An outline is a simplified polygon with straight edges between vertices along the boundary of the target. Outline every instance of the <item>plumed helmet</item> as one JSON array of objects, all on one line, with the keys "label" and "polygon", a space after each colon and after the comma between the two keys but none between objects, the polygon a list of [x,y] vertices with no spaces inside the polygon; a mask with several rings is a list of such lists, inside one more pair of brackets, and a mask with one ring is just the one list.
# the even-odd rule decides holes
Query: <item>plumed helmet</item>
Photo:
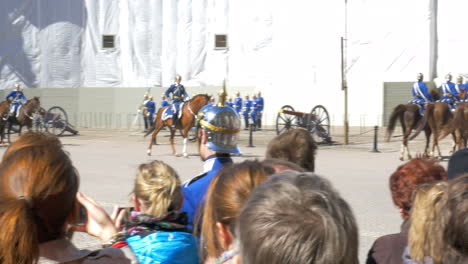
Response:
[{"label": "plumed helmet", "polygon": [[459,75],[457,78],[457,82],[462,83],[463,81],[463,76]]},{"label": "plumed helmet", "polygon": [[452,80],[452,76],[449,72],[449,74],[447,74],[445,78],[447,81],[451,81]]},{"label": "plumed helmet", "polygon": [[423,80],[423,76],[424,77],[422,73],[418,73],[417,76],[417,80]]},{"label": "plumed helmet", "polygon": [[153,96],[151,94],[149,97],[150,100],[153,100]]},{"label": "plumed helmet", "polygon": [[220,95],[219,103],[217,105],[209,104],[200,109],[198,113],[199,127],[207,131],[207,148],[215,152],[222,153],[240,153],[239,149],[237,145],[238,135],[241,125],[240,117],[236,111],[232,108],[224,105],[226,94],[225,90]]}]

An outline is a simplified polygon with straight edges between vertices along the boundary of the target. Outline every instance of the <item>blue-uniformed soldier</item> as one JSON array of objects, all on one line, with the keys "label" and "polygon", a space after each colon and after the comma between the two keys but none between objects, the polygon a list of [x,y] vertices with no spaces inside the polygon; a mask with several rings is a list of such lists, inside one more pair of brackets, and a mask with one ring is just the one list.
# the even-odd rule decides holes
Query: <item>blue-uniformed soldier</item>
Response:
[{"label": "blue-uniformed soldier", "polygon": [[242,114],[244,118],[245,124],[245,130],[248,130],[249,126],[249,122],[250,114],[251,110],[252,102],[249,97],[249,95],[246,95],[243,101],[242,110]]},{"label": "blue-uniformed soldier", "polygon": [[234,108],[240,116],[242,110],[243,102],[239,91],[237,91],[235,95],[236,95],[236,98],[234,100]]},{"label": "blue-uniformed soldier", "polygon": [[161,97],[160,108],[161,106],[161,108],[169,105],[168,101],[166,99],[166,95],[165,97],[164,92]]},{"label": "blue-uniformed soldier", "polygon": [[224,106],[226,92],[221,93],[218,105],[213,105],[209,104],[200,109],[198,116],[198,135],[199,153],[201,158],[204,163],[204,173],[191,179],[182,186],[184,201],[181,211],[188,213],[189,225],[191,229],[193,226],[193,220],[198,211],[213,177],[225,166],[232,163],[231,153],[240,153],[239,149],[237,145],[237,139],[240,128],[240,118],[236,111],[232,108]]},{"label": "blue-uniformed soldier", "polygon": [[232,108],[234,108],[234,105],[232,97],[229,97],[227,103],[226,101],[226,105]]},{"label": "blue-uniformed soldier", "polygon": [[12,106],[10,110],[10,116],[14,116],[17,117],[19,113],[19,110],[23,104],[27,101],[27,98],[25,97],[20,85],[21,84],[16,84],[14,90],[9,93],[6,97],[6,100],[8,100],[12,101]]},{"label": "blue-uniformed soldier", "polygon": [[147,91],[144,95],[143,101],[138,110],[138,114],[140,114],[141,112],[144,122],[145,132],[147,131],[149,127],[148,114],[147,110],[146,105],[149,100],[149,96],[150,96],[148,92]]},{"label": "blue-uniformed soldier", "polygon": [[415,104],[419,105],[421,110],[420,112],[422,115],[425,109],[425,105],[428,103],[433,102],[433,101],[429,93],[426,85],[423,81],[423,75],[422,73],[418,73],[417,78],[417,82],[413,83],[412,88],[412,94],[414,98],[407,103],[414,104]]},{"label": "blue-uniformed soldier", "polygon": [[[181,82],[181,77],[180,75],[176,75],[175,79],[175,83],[173,84],[166,90],[165,95],[168,98],[172,98],[172,107],[173,112],[172,123],[173,121],[172,126],[175,127],[178,119],[179,107],[179,106],[184,100],[188,100],[189,96],[186,91],[184,87],[180,82]],[[172,97],[171,96],[172,93]]]},{"label": "blue-uniformed soldier", "polygon": [[459,75],[457,78],[457,83],[455,84],[455,88],[458,94],[459,94],[459,98],[458,98],[460,103],[467,102],[467,98],[466,98],[462,100],[460,97],[460,93],[462,90],[462,89],[466,90],[468,86],[466,85],[468,84],[463,84],[463,76]]},{"label": "blue-uniformed soldier", "polygon": [[262,115],[264,107],[264,101],[262,96],[261,98],[261,92],[258,92],[254,99],[254,105],[252,113],[252,119],[257,129],[260,129],[261,127],[261,123]]},{"label": "blue-uniformed soldier", "polygon": [[438,101],[447,103],[451,108],[452,110],[456,109],[454,104],[458,101],[458,94],[455,88],[455,84],[451,82],[452,78],[452,74],[447,74],[446,77],[446,82],[440,87],[442,95],[441,99]]},{"label": "blue-uniformed soldier", "polygon": [[152,97],[150,94],[149,99],[145,105],[146,109],[148,123],[150,128],[151,127],[153,126],[154,119],[154,115],[156,108],[155,102],[153,100],[153,95]]}]

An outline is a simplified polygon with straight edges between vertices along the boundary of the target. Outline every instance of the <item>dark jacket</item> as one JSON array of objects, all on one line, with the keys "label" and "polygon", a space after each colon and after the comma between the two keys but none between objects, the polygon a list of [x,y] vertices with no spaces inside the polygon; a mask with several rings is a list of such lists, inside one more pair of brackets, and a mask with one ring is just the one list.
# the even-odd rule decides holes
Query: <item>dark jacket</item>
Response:
[{"label": "dark jacket", "polygon": [[401,228],[401,232],[399,233],[382,236],[375,241],[368,254],[366,264],[399,264],[403,263],[403,255],[404,251],[407,246],[408,242],[408,231],[411,223],[407,220],[402,223]]}]

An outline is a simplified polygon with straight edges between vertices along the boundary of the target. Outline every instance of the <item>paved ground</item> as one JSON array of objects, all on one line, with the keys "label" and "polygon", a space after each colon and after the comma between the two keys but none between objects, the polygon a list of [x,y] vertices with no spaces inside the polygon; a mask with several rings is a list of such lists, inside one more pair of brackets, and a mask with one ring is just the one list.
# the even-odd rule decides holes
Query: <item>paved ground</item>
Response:
[{"label": "paved ground", "polygon": [[[373,135],[371,129],[351,129],[350,145],[341,145],[343,139],[340,135],[341,129],[336,127],[332,131],[336,142],[332,145],[320,145],[318,151],[316,162],[316,173],[329,179],[340,193],[350,204],[353,209],[359,225],[360,241],[360,257],[363,262],[367,251],[377,237],[398,231],[401,221],[397,209],[393,206],[388,188],[388,177],[402,162],[398,160],[399,143],[400,137],[393,138],[392,142],[379,144],[380,153],[371,153]],[[189,145],[188,152],[192,155],[187,159],[170,155],[167,133],[163,131],[158,140],[162,144],[153,147],[153,156],[148,157],[145,152],[148,140],[142,137],[142,133],[125,131],[80,129],[80,136],[68,136],[60,137],[66,149],[70,154],[81,175],[81,183],[80,190],[99,201],[108,211],[114,205],[124,205],[128,203],[134,177],[135,170],[138,164],[155,159],[162,160],[174,167],[179,173],[183,181],[201,172],[202,164],[197,155],[197,151],[193,143]],[[276,134],[271,130],[254,133],[254,148],[247,148],[248,132],[242,131],[240,144],[243,155],[235,158],[235,162],[247,159],[263,159],[267,142]],[[99,241],[84,234],[78,234],[73,238],[79,247],[97,247]],[[412,144],[412,150],[422,151],[423,140],[420,136]],[[451,142],[447,139],[442,142],[442,151],[447,155]],[[181,138],[177,138],[177,149],[181,151]],[[379,137],[382,138],[384,132],[380,132]],[[2,155],[5,148],[1,148],[0,153]],[[446,161],[442,161],[442,165],[446,166]]]}]

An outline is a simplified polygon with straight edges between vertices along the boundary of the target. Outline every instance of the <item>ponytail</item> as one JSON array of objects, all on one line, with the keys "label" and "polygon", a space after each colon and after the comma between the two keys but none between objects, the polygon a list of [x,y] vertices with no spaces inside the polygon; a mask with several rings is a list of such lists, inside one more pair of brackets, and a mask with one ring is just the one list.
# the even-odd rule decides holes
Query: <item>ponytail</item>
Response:
[{"label": "ponytail", "polygon": [[11,201],[6,205],[1,207],[0,225],[3,229],[0,233],[0,263],[5,264],[32,264],[37,263],[39,256],[38,230],[34,220],[33,206],[30,199],[26,197],[21,197]]}]

